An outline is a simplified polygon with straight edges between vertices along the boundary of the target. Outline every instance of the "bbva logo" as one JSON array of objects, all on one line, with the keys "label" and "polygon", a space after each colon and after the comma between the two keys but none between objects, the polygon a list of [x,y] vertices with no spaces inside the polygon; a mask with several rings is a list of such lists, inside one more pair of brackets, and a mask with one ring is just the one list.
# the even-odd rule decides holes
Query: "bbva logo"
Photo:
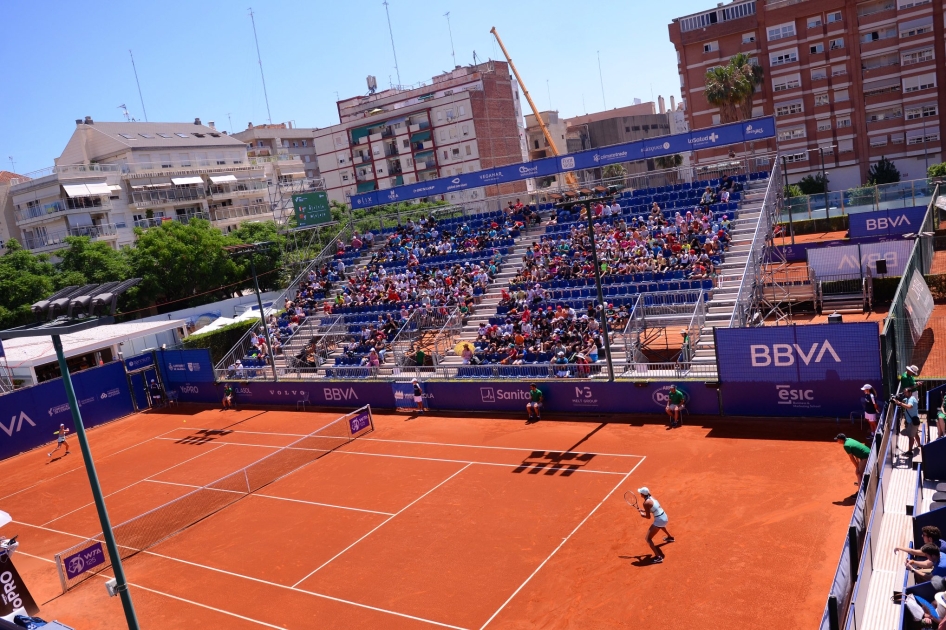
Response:
[{"label": "bbva logo", "polygon": [[814,342],[807,353],[797,344],[774,344],[770,346],[763,344],[756,344],[750,345],[750,354],[752,367],[786,367],[794,365],[796,361],[796,355],[806,366],[812,363],[820,363],[828,357],[838,364],[842,362],[839,356],[828,340],[826,340],[821,344]]},{"label": "bbva logo", "polygon": [[19,415],[12,415],[10,425],[6,426],[0,421],[0,429],[9,436],[12,437],[13,433],[21,430],[24,421],[35,428],[36,425],[25,412],[21,411]]},{"label": "bbva logo", "polygon": [[358,400],[357,392],[352,388],[327,387],[323,389],[324,399],[327,400],[337,401]]},{"label": "bbva logo", "polygon": [[867,231],[885,230],[903,225],[912,225],[907,216],[905,215],[906,214],[894,217],[882,217],[875,219],[866,219],[866,227]]}]

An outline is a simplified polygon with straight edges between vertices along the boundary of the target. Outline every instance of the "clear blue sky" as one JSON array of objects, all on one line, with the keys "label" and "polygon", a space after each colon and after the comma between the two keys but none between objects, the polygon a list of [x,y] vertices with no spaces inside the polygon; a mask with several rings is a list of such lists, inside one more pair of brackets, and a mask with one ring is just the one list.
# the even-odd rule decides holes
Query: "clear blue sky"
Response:
[{"label": "clear blue sky", "polygon": [[[397,81],[384,9],[380,0],[247,2],[191,0],[152,2],[7,0],[4,10],[4,36],[0,41],[0,56],[4,61],[3,88],[0,92],[0,169],[11,170],[9,156],[13,156],[17,172],[24,173],[51,165],[72,133],[75,119],[89,115],[98,120],[123,120],[119,105],[124,103],[133,117],[144,120],[128,50],[132,48],[149,121],[215,121],[220,129],[239,131],[250,121],[265,124],[267,117],[248,6],[253,5],[273,122],[293,120],[299,126],[327,126],[337,122],[334,96],[349,97],[366,92],[365,76],[376,75],[380,88]],[[629,104],[636,98],[680,96],[676,59],[667,28],[672,18],[712,8],[714,0],[646,1],[642,0],[518,1],[388,0],[402,83],[411,85],[453,67],[445,12],[449,11],[457,64],[471,64],[474,49],[480,59],[503,57],[489,30],[495,25],[540,109],[551,107],[566,117],[603,109],[596,52],[600,51],[608,109]]]}]

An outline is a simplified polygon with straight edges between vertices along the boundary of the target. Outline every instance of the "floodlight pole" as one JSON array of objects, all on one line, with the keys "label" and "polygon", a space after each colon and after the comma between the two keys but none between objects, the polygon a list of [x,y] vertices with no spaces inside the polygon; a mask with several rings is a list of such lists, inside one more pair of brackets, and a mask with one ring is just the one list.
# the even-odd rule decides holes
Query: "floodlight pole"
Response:
[{"label": "floodlight pole", "polygon": [[601,307],[600,316],[600,321],[604,337],[604,342],[609,375],[609,382],[614,382],[614,371],[609,336],[609,329],[607,319],[607,304],[604,299],[600,271],[600,266],[596,250],[596,243],[593,225],[593,210],[589,202],[587,218],[591,250],[593,261],[598,301]]},{"label": "floodlight pole", "polygon": [[267,344],[274,382],[278,382],[277,372],[276,371],[274,351],[272,345],[272,339],[265,319],[265,315],[261,298],[254,258],[250,256],[251,271],[253,276],[255,292],[260,310],[260,318]]},{"label": "floodlight pole", "polygon": [[100,523],[116,581],[116,590],[120,596],[129,630],[140,630],[138,622],[123,568],[120,554],[114,536],[83,423],[77,399],[59,335],[52,335],[53,344],[56,352],[68,403],[74,423],[77,437],[83,457]]}]

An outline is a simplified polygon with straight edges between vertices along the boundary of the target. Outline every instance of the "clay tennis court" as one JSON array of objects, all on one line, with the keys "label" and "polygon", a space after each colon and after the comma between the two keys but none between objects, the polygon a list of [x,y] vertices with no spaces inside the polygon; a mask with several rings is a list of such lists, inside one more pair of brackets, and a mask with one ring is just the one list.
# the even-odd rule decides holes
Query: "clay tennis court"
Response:
[{"label": "clay tennis court", "polygon": [[[607,417],[578,422],[424,416],[374,414],[376,429],[124,562],[142,628],[640,628],[812,627],[819,621],[850,516],[855,474],[833,438],[837,425],[768,421],[698,421],[669,432],[657,417]],[[169,413],[139,414],[89,432],[112,522],[119,523],[239,469],[339,417],[344,412],[220,411],[182,408]],[[0,507],[15,518],[1,533],[20,536],[21,546],[14,558],[44,616],[84,630],[125,628],[120,600],[106,596],[107,570],[62,594],[53,556],[100,531],[77,444],[70,455],[50,460],[43,448],[0,463],[3,488]],[[661,565],[650,564],[645,522],[624,503],[622,492],[647,484],[667,510],[675,542],[662,547],[668,559]]]}]

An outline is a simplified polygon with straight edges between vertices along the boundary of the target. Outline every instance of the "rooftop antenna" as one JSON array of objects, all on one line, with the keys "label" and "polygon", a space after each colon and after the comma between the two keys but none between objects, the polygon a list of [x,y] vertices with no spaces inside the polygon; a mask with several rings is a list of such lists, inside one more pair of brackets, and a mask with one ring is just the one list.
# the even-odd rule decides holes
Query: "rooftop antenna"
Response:
[{"label": "rooftop antenna", "polygon": [[272,124],[272,120],[268,98],[263,70],[255,25],[254,13],[251,7],[248,9],[254,33],[254,39],[256,47],[264,92],[264,98],[266,103],[268,119],[269,124]]},{"label": "rooftop antenna", "polygon": [[601,70],[600,51],[597,51],[598,62],[599,70],[599,79],[601,84],[601,88],[603,104],[605,110],[607,110],[605,96],[604,86],[603,79],[603,75]]},{"label": "rooftop antenna", "polygon": [[133,67],[134,75],[135,73],[136,83],[137,87],[145,121],[148,122],[148,119],[145,106],[143,100],[139,79],[137,73],[136,67],[131,49],[129,49],[129,53]]},{"label": "rooftop antenna", "polygon": [[15,173],[16,169],[14,160],[13,156],[7,156],[10,161],[12,170],[10,171],[14,173]]},{"label": "rooftop antenna", "polygon": [[549,103],[549,110],[552,111],[552,101],[550,91],[549,81],[548,78],[546,82],[547,84],[547,88]]},{"label": "rooftop antenna", "polygon": [[473,50],[473,60],[474,66],[477,65],[478,65],[477,55],[475,50]]},{"label": "rooftop antenna", "polygon": [[232,126],[232,122],[231,113],[228,112],[227,114],[229,123],[230,132],[231,136],[233,133]]},{"label": "rooftop antenna", "polygon": [[399,69],[396,55],[396,51],[393,36],[393,31],[391,25],[389,10],[388,8],[389,4],[386,0],[384,0],[383,5],[385,8],[389,30],[389,33],[391,41],[395,68],[398,79],[398,85],[401,85],[401,78],[399,73]]},{"label": "rooftop antenna", "polygon": [[457,67],[456,61],[454,45],[452,37],[452,30],[450,22],[450,13],[449,11],[444,14],[446,18],[448,25],[448,31],[450,38],[451,46],[451,50],[453,61],[454,67]]},{"label": "rooftop antenna", "polygon": [[118,108],[123,110],[123,114],[127,122],[128,121],[129,122],[133,120],[131,117],[125,104],[122,104],[117,107]]}]

